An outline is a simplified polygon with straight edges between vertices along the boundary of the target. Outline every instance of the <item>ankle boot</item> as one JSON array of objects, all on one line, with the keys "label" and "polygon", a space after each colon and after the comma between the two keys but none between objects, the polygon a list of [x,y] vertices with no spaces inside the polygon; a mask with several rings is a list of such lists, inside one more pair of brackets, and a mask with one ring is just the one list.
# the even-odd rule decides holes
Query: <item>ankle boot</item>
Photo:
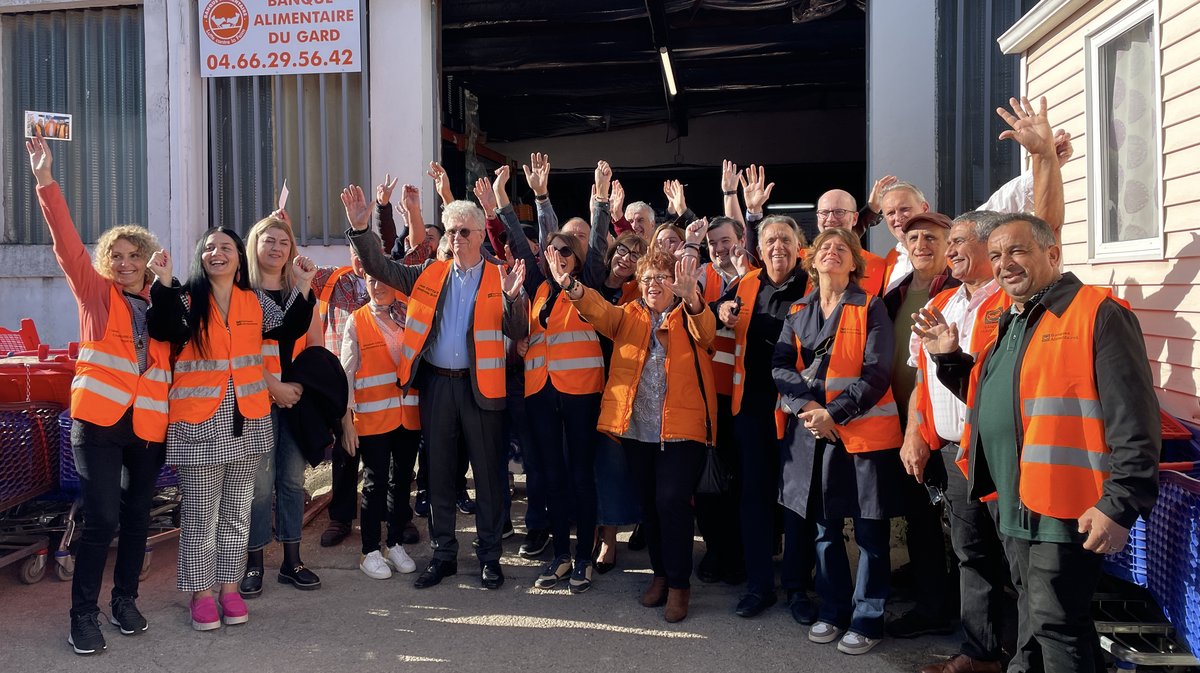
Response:
[{"label": "ankle boot", "polygon": [[661,576],[654,576],[652,581],[643,594],[640,600],[641,604],[645,607],[658,607],[664,605],[667,600],[667,587],[666,578]]},{"label": "ankle boot", "polygon": [[690,589],[669,589],[664,614],[665,621],[671,623],[676,623],[681,621],[687,617],[690,598]]}]

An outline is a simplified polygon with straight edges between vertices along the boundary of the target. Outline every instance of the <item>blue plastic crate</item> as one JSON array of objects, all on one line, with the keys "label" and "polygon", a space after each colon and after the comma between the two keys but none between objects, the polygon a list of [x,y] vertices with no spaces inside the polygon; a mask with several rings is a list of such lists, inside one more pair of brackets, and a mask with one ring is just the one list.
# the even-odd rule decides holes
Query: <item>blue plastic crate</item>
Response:
[{"label": "blue plastic crate", "polygon": [[[73,420],[68,410],[63,411],[59,416],[58,421],[60,429],[59,462],[59,489],[64,492],[71,493],[78,493],[80,488],[79,477],[71,444],[70,431]],[[174,468],[168,465],[164,465],[156,481],[156,488],[163,488],[178,485],[178,478]]]},{"label": "blue plastic crate", "polygon": [[1171,623],[1193,653],[1200,652],[1200,479],[1175,472],[1164,472],[1161,479],[1159,499],[1147,525],[1149,547],[1148,588]]}]

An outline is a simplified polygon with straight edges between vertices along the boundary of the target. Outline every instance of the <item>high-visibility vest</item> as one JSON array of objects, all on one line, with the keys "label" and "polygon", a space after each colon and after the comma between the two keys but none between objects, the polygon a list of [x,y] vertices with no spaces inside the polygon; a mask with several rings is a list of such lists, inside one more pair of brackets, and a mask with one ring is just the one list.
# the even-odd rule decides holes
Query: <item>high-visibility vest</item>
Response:
[{"label": "high-visibility vest", "polygon": [[583,320],[573,305],[564,297],[560,296],[549,314],[546,326],[542,326],[539,316],[549,298],[550,286],[548,280],[540,286],[535,296],[530,313],[528,349],[525,358],[525,395],[529,396],[541,391],[548,378],[559,392],[576,395],[600,393],[603,389],[605,378],[604,360],[598,335],[593,327]]},{"label": "high-visibility vest", "polygon": [[884,258],[884,271],[881,283],[881,289],[878,294],[882,295],[886,289],[899,259],[899,253],[896,248],[892,248]]},{"label": "high-visibility vest", "polygon": [[[272,339],[264,339],[261,351],[266,369],[278,379],[281,375],[281,362],[280,358],[279,341]],[[307,338],[302,338],[295,341],[292,354],[293,361],[307,346]]]},{"label": "high-visibility vest", "polygon": [[398,385],[397,364],[393,361],[386,342],[369,305],[360,308],[352,314],[355,324],[359,357],[359,366],[355,375],[353,421],[359,435],[372,435],[383,434],[402,426],[410,430],[420,430],[419,397],[415,389],[403,395]]},{"label": "high-visibility vest", "polygon": [[[663,407],[661,438],[665,440],[689,440],[707,443],[716,437],[716,398],[709,350],[695,343],[705,393],[701,396],[696,373],[697,369],[681,303],[664,318],[667,336],[665,369],[667,384]],[[639,301],[622,306],[625,315],[615,336],[609,376],[603,393],[597,430],[619,436],[628,431],[638,385],[650,348],[651,321],[648,309]],[[706,412],[711,425],[712,437],[706,437]]]},{"label": "high-visibility vest", "polygon": [[[474,305],[472,333],[475,359],[470,369],[472,378],[480,394],[489,399],[502,399],[506,396],[505,367],[506,354],[503,331],[503,300],[499,266],[484,260],[482,270],[482,276]],[[399,381],[406,392],[411,388],[415,360],[421,355],[436,315],[438,300],[452,267],[452,261],[434,261],[421,273],[413,287],[408,305],[401,357],[398,370]]]},{"label": "high-visibility vest", "polygon": [[[1019,361],[1017,400],[1022,426],[1019,436],[1019,497],[1024,506],[1036,513],[1063,519],[1076,519],[1100,500],[1109,472],[1110,449],[1106,440],[1103,417],[1095,375],[1094,330],[1098,308],[1112,295],[1108,289],[1082,286],[1061,316],[1044,310]],[[966,474],[972,452],[978,444],[977,422],[979,385],[988,357],[994,348],[995,341],[972,369],[967,396],[968,418],[962,441],[963,452],[959,464]]]},{"label": "high-visibility vest", "polygon": [[171,382],[170,359],[170,344],[155,340],[147,340],[147,370],[140,373],[133,332],[132,313],[124,296],[115,283],[110,288],[108,320],[104,338],[85,342],[81,345],[71,386],[70,407],[71,417],[106,427],[115,425],[132,405],[134,433],[141,439],[151,442],[164,442],[168,423],[168,390]]},{"label": "high-visibility vest", "polygon": [[762,269],[754,269],[740,279],[736,291],[736,296],[741,299],[740,318],[734,330],[733,364],[731,379],[731,410],[734,415],[739,414],[744,392],[745,366],[745,352],[748,331],[761,283]]},{"label": "high-visibility vest", "polygon": [[724,293],[724,279],[715,268],[713,263],[709,262],[703,266],[704,280],[702,291],[702,300],[707,304],[717,301]]},{"label": "high-visibility vest", "polygon": [[270,402],[263,374],[262,341],[262,310],[257,295],[251,291],[234,288],[231,295],[227,324],[220,314],[215,301],[211,302],[205,345],[205,353],[201,354],[192,340],[185,345],[174,365],[174,375],[169,394],[169,420],[199,423],[212,417],[224,397],[228,381],[232,377],[238,408],[243,417],[250,419],[266,417],[270,412]]},{"label": "high-visibility vest", "polygon": [[[869,296],[863,305],[843,304],[825,376],[826,403],[831,402],[848,387],[861,377],[868,328],[868,309],[872,301],[879,301],[878,297]],[[890,387],[872,408],[838,428],[842,443],[850,454],[899,448],[903,440],[897,409]],[[787,421],[795,418],[779,409],[776,412],[777,436],[782,439]],[[794,335],[797,352],[796,369],[801,372],[804,368],[801,340]],[[790,314],[800,311],[806,304],[798,302],[791,307]]]},{"label": "high-visibility vest", "polygon": [[[927,385],[933,385],[936,378],[929,370],[925,349],[922,344],[918,350],[915,395],[912,403],[916,410],[916,420],[919,425],[920,434],[930,448],[936,450],[941,448],[946,443],[936,431],[931,400]],[[976,308],[971,335],[971,341],[969,354],[976,359],[981,351],[989,347],[995,339],[1000,316],[1011,304],[1011,300],[1005,292],[997,290]],[[942,311],[960,288],[956,287],[941,292],[930,301],[930,306]]]},{"label": "high-visibility vest", "polygon": [[887,279],[890,274],[890,269],[887,262],[883,258],[864,249],[863,256],[867,266],[858,282],[859,286],[870,296],[882,296]]}]

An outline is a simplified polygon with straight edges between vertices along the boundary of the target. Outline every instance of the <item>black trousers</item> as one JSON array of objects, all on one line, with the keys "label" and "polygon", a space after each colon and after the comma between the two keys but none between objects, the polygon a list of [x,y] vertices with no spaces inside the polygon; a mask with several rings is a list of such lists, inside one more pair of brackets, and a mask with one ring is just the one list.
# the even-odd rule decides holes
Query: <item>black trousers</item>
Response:
[{"label": "black trousers", "polygon": [[420,432],[400,427],[384,434],[360,436],[358,453],[363,463],[363,483],[361,499],[361,539],[363,555],[380,550],[382,524],[387,523],[387,547],[399,544],[404,527],[412,520],[413,512],[409,504],[412,473],[420,441]]},{"label": "black trousers", "polygon": [[572,518],[576,524],[576,547],[574,559],[578,562],[590,561],[597,518],[597,502],[594,467],[598,434],[596,430],[601,393],[578,395],[560,393],[548,379],[543,389],[526,399],[529,415],[538,420],[531,424],[533,443],[531,456],[535,455],[534,464],[542,468],[549,498],[549,513],[555,558],[570,554],[570,529]]},{"label": "black trousers", "polygon": [[930,460],[942,460],[947,476],[945,498],[950,522],[952,546],[957,558],[960,596],[960,616],[964,637],[960,652],[974,659],[986,661],[1003,661],[1006,652],[1015,652],[1017,610],[1013,577],[1019,576],[1015,563],[1010,566],[988,504],[968,497],[968,481],[954,462],[958,449],[957,444],[948,444],[932,456]]},{"label": "black trousers", "polygon": [[[957,605],[953,600],[956,589],[949,574],[948,559],[942,522],[942,504],[932,504],[929,490],[924,485],[906,477],[904,481],[904,493],[906,502],[907,546],[914,581],[913,596],[918,612],[932,619],[946,619],[957,611]],[[926,464],[925,483],[943,484],[945,480],[943,464],[938,460],[931,460]]]},{"label": "black trousers", "polygon": [[744,561],[747,575],[747,592],[765,596],[775,590],[773,558],[777,536],[776,521],[779,505],[780,456],[773,412],[774,400],[756,401],[745,399],[739,414],[734,419],[734,426],[741,459],[742,475],[741,505],[740,510]]},{"label": "black trousers", "polygon": [[643,513],[642,525],[654,575],[666,578],[669,589],[690,589],[694,532],[695,528],[691,500],[706,459],[705,445],[694,441],[678,441],[659,444],[622,439],[630,469],[640,494]]},{"label": "black trousers", "polygon": [[116,424],[107,427],[76,419],[71,428],[71,443],[80,480],[83,517],[83,532],[77,543],[72,589],[71,615],[95,614],[98,610],[98,602],[109,545],[120,528],[113,578],[112,597],[137,597],[149,526],[149,514],[157,477],[164,463],[165,447],[164,443],[149,443],[137,437],[133,430],[131,409]]},{"label": "black trousers", "polygon": [[459,543],[455,537],[457,480],[462,468],[458,450],[460,442],[464,442],[474,477],[477,503],[476,520],[479,542],[477,553],[480,562],[497,561],[501,555],[501,535],[504,523],[507,485],[504,481],[504,410],[482,410],[475,401],[471,381],[468,377],[452,378],[428,371],[422,378],[420,388],[420,411],[427,447],[428,488],[431,510],[429,521],[429,537],[434,548],[434,559],[456,561]]},{"label": "black trousers", "polygon": [[1015,561],[1022,586],[1018,599],[1019,618],[1017,651],[1008,669],[1009,673],[1043,672],[1050,673],[1104,673],[1105,666],[1097,632],[1090,611],[1092,598],[1100,579],[1102,556],[1083,549],[1080,543],[1032,542],[1004,536],[1005,552]]},{"label": "black trousers", "polygon": [[356,518],[358,506],[358,475],[360,460],[359,455],[351,456],[342,448],[342,434],[339,425],[332,450],[331,498],[328,507],[329,520],[348,524]]},{"label": "black trousers", "polygon": [[729,491],[719,494],[695,494],[695,513],[697,526],[705,542],[708,555],[712,555],[723,569],[736,569],[743,566],[741,526],[740,520],[741,476],[740,455],[735,437],[733,419],[731,411],[731,398],[720,394],[717,398],[718,417],[716,445],[718,454],[724,467],[731,475]]}]

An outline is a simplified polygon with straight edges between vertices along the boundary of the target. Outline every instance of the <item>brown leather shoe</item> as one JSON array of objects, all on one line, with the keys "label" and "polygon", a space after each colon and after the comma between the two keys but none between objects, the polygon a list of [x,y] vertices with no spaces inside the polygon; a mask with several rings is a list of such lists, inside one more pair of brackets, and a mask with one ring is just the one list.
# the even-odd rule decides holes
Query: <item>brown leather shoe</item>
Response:
[{"label": "brown leather shoe", "polygon": [[1001,673],[1001,663],[994,661],[985,661],[973,659],[963,654],[959,654],[945,661],[927,665],[919,669],[919,673]]},{"label": "brown leather shoe", "polygon": [[690,589],[669,589],[664,616],[665,621],[669,623],[676,623],[682,621],[687,617],[690,598]]},{"label": "brown leather shoe", "polygon": [[641,604],[645,607],[658,607],[664,605],[667,601],[668,589],[665,577],[658,576],[654,576],[652,581],[643,594],[640,600]]}]

